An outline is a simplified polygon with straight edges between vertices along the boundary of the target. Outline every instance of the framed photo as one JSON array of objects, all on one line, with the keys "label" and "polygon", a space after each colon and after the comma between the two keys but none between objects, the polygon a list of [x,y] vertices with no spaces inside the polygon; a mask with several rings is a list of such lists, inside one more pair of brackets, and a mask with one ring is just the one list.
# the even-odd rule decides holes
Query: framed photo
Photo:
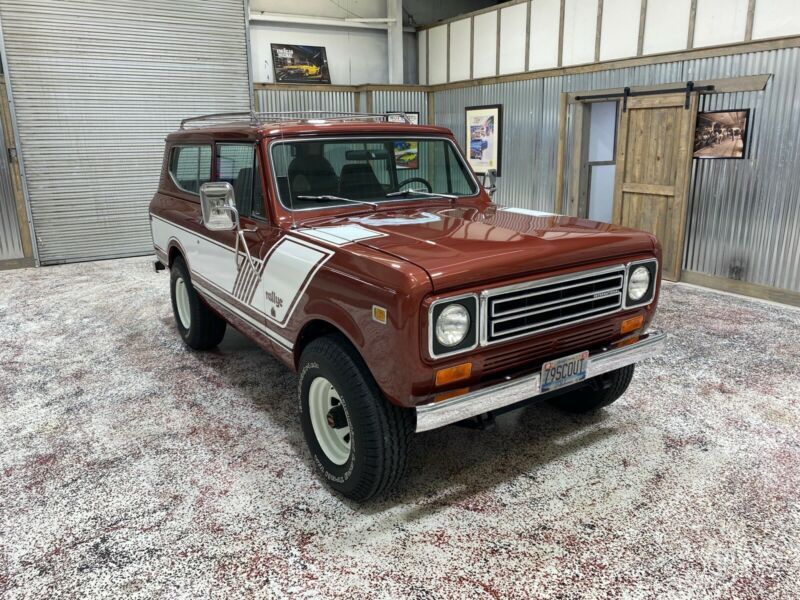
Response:
[{"label": "framed photo", "polygon": [[271,44],[274,78],[277,83],[296,83],[331,84],[327,60],[326,50],[324,47],[282,44]]},{"label": "framed photo", "polygon": [[409,120],[411,124],[415,125],[419,125],[419,116],[420,116],[418,112],[404,111],[387,111],[386,113],[388,122],[393,122],[404,123],[405,121],[404,116]]},{"label": "framed photo", "polygon": [[746,154],[746,145],[750,116],[750,109],[737,110],[698,112],[695,133],[693,157],[700,159],[717,159],[721,158],[736,159],[744,158]]},{"label": "framed photo", "polygon": [[491,169],[495,169],[499,177],[501,170],[502,124],[502,105],[494,105],[466,107],[465,111],[466,123],[466,138],[467,160],[477,174],[484,174]]},{"label": "framed photo", "polygon": [[[419,165],[418,146],[416,142],[401,140],[394,142],[394,153],[396,168],[400,170],[418,169]],[[392,122],[405,123],[407,119],[412,124],[419,125],[419,112],[393,111],[387,111],[387,121]]]}]

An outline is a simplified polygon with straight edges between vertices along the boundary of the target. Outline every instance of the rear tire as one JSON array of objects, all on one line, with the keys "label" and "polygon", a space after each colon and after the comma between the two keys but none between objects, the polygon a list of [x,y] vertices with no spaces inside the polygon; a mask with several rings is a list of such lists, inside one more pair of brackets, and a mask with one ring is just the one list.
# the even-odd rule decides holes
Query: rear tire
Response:
[{"label": "rear tire", "polygon": [[634,371],[634,365],[629,365],[588,380],[587,385],[552,399],[550,403],[560,409],[572,413],[586,413],[598,410],[613,403],[623,395],[631,382]]},{"label": "rear tire", "polygon": [[179,256],[174,259],[170,272],[170,284],[172,305],[177,328],[184,342],[191,348],[197,350],[207,350],[215,347],[223,340],[227,323],[210,309],[199,296],[192,285],[190,273],[183,258]]},{"label": "rear tire", "polygon": [[371,374],[354,348],[340,335],[328,335],[312,341],[304,350],[300,358],[298,388],[302,430],[318,472],[330,487],[350,499],[363,501],[385,492],[395,486],[405,472],[414,429],[413,411],[392,405],[382,395]]}]

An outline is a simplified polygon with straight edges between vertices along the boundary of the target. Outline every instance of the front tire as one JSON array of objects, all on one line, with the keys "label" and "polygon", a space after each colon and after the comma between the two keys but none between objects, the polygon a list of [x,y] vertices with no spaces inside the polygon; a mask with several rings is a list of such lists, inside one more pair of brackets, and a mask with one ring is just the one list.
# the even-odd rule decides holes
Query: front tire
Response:
[{"label": "front tire", "polygon": [[170,272],[170,282],[172,306],[177,328],[184,342],[191,348],[197,350],[206,350],[216,347],[223,339],[226,329],[226,322],[213,312],[201,299],[192,285],[190,273],[183,258],[179,256],[174,259]]},{"label": "front tire", "polygon": [[600,409],[613,403],[625,393],[632,379],[634,371],[634,365],[632,364],[599,376],[595,377],[588,381],[586,386],[557,397],[551,400],[551,404],[567,412],[576,413],[589,413]]},{"label": "front tire", "polygon": [[404,474],[413,433],[413,412],[390,404],[382,395],[369,371],[354,348],[342,336],[332,335],[313,340],[304,350],[300,359],[298,388],[302,429],[317,470],[329,486],[350,499],[363,501],[385,492],[394,487]]}]

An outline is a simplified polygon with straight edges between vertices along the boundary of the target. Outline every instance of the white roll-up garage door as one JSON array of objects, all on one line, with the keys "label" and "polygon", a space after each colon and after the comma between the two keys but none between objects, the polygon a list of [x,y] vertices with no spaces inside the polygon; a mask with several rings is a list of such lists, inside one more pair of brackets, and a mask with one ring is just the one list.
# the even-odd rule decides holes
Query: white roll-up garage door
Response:
[{"label": "white roll-up garage door", "polygon": [[0,15],[10,79],[40,261],[44,264],[148,254],[152,251],[147,208],[159,181],[165,134],[177,128],[181,118],[196,114],[250,110],[244,4],[243,0],[29,0],[1,0]]}]

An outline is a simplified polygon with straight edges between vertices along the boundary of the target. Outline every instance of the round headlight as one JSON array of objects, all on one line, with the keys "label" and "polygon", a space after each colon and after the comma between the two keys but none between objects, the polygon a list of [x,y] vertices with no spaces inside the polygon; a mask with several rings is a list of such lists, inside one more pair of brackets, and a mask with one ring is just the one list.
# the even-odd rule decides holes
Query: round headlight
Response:
[{"label": "round headlight", "polygon": [[435,333],[437,341],[442,345],[448,347],[455,346],[463,341],[469,331],[470,325],[470,317],[466,308],[460,304],[451,304],[442,310],[437,319],[435,327]]},{"label": "round headlight", "polygon": [[632,271],[628,285],[628,297],[634,301],[639,301],[646,294],[650,284],[650,272],[645,266],[639,266]]}]

